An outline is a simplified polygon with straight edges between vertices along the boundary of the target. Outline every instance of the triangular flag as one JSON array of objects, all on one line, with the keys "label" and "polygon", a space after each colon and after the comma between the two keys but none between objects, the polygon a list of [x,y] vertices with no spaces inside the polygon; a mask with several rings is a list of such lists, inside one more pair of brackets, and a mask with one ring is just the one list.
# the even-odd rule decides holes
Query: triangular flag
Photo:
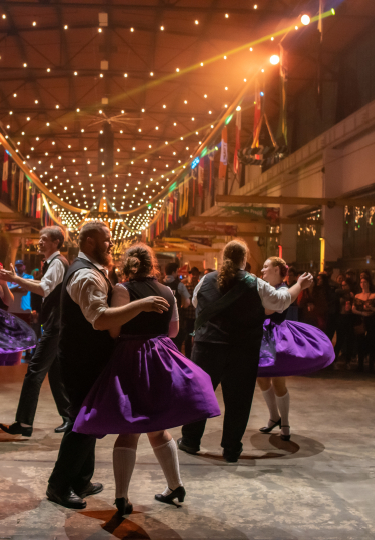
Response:
[{"label": "triangular flag", "polygon": [[227,165],[228,160],[227,149],[227,127],[225,126],[222,131],[221,138],[221,152],[220,156],[219,175],[219,180],[221,179],[225,179],[226,177]]}]

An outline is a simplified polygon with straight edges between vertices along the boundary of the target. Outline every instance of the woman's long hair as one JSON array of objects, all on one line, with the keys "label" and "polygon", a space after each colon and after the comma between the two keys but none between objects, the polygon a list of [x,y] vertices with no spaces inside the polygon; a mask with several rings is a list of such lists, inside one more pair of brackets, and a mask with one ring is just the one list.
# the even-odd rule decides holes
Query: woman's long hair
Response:
[{"label": "woman's long hair", "polygon": [[281,258],[276,256],[272,256],[267,259],[271,262],[272,266],[277,267],[279,268],[280,278],[285,278],[287,274],[288,270],[288,266],[285,261]]},{"label": "woman's long hair", "polygon": [[246,261],[249,251],[247,244],[243,241],[239,240],[233,240],[226,245],[223,252],[223,261],[221,269],[218,275],[218,285],[221,292],[225,293],[234,285],[237,272],[242,264]]},{"label": "woman's long hair", "polygon": [[160,274],[156,257],[152,249],[144,243],[136,243],[126,250],[122,262],[122,271],[126,278],[130,276],[135,279],[150,276],[158,278]]}]

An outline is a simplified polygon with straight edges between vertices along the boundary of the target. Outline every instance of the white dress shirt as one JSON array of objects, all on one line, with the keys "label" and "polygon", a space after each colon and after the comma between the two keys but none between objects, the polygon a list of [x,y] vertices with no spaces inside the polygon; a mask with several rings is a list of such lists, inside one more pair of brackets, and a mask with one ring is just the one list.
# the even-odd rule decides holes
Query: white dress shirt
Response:
[{"label": "white dress shirt", "polygon": [[[291,302],[291,296],[288,289],[284,287],[276,289],[268,283],[257,277],[257,288],[263,307],[266,309],[281,313],[288,308]],[[198,302],[197,295],[205,277],[204,275],[197,285],[194,290],[192,302],[193,306],[197,307]]]},{"label": "white dress shirt", "polygon": [[67,285],[67,291],[74,302],[80,306],[82,313],[88,322],[90,322],[95,330],[95,320],[109,307],[107,300],[109,290],[108,283],[102,272],[106,275],[108,272],[106,268],[80,251],[78,257],[89,261],[98,269],[92,268],[85,268],[75,271]]},{"label": "white dress shirt", "polygon": [[[121,306],[126,305],[130,302],[130,298],[129,291],[122,285],[118,282],[113,289],[111,300],[111,307],[117,307]],[[174,297],[174,303],[172,315],[171,322],[175,322],[179,320],[179,317],[176,297]],[[172,292],[173,295],[173,291]]]},{"label": "white dress shirt", "polygon": [[45,274],[41,279],[40,284],[44,292],[44,299],[63,281],[65,272],[65,268],[61,260],[58,259],[52,260],[56,257],[60,255],[60,251],[56,251],[48,258],[46,262],[49,263],[51,262]]}]

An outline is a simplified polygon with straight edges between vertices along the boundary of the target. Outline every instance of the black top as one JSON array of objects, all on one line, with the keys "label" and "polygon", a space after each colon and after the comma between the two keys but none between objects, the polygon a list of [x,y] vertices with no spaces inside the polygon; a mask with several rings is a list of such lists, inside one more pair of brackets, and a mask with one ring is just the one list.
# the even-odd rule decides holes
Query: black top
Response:
[{"label": "black top", "polygon": [[[43,301],[41,307],[41,325],[42,323],[44,332],[55,333],[55,334],[59,332],[60,322],[60,305],[62,285],[63,281],[55,287],[55,288]],[[44,276],[52,262],[57,259],[61,261],[64,267],[66,273],[69,267],[68,261],[61,255],[57,255],[48,263],[45,262],[43,266],[43,276]]]},{"label": "black top", "polygon": [[[201,342],[236,345],[242,343],[247,343],[249,347],[259,349],[263,333],[263,325],[265,314],[261,300],[257,290],[257,279],[254,279],[251,285],[247,287],[243,295],[237,300],[203,326],[196,331],[195,338],[195,342]],[[197,317],[204,308],[222,297],[223,293],[219,290],[217,281],[219,272],[215,271],[206,275],[197,295],[198,302],[196,312]],[[248,273],[243,270],[237,272],[236,280],[233,282],[233,286]]]},{"label": "black top", "polygon": [[[281,313],[275,312],[272,315],[268,316],[266,314],[266,318],[269,318],[272,322],[276,324],[280,324],[285,321],[289,307]],[[287,284],[284,282],[274,288],[278,289],[283,288],[288,288]]]},{"label": "black top", "polygon": [[148,335],[153,336],[164,335],[168,335],[169,327],[173,311],[174,303],[174,297],[172,292],[169,287],[159,283],[156,278],[150,277],[145,277],[132,280],[121,285],[129,291],[130,302],[151,296],[159,296],[166,299],[170,306],[169,310],[161,314],[154,312],[142,312],[137,316],[121,327],[121,335]]},{"label": "black top", "polygon": [[114,341],[107,331],[95,330],[83,315],[79,305],[72,300],[66,289],[68,282],[74,273],[83,268],[88,268],[103,275],[108,284],[108,302],[109,304],[112,287],[105,274],[99,270],[88,260],[76,258],[66,273],[62,286],[61,295],[61,320],[60,337],[58,347],[58,355],[60,362],[63,381],[71,404],[70,414],[73,419],[78,413],[83,401],[110,358],[114,347]]}]

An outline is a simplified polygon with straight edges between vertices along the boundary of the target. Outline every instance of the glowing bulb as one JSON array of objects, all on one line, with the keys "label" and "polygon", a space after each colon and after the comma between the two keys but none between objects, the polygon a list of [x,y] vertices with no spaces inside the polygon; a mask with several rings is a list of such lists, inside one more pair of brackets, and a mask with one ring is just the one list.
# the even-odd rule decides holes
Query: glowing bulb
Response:
[{"label": "glowing bulb", "polygon": [[197,20],[195,20],[195,24],[198,25],[199,23],[199,21]]},{"label": "glowing bulb", "polygon": [[301,17],[301,23],[306,26],[310,23],[310,16],[307,14],[303,14]]},{"label": "glowing bulb", "polygon": [[270,62],[272,65],[276,65],[278,64],[280,60],[279,56],[275,54],[270,57]]}]

